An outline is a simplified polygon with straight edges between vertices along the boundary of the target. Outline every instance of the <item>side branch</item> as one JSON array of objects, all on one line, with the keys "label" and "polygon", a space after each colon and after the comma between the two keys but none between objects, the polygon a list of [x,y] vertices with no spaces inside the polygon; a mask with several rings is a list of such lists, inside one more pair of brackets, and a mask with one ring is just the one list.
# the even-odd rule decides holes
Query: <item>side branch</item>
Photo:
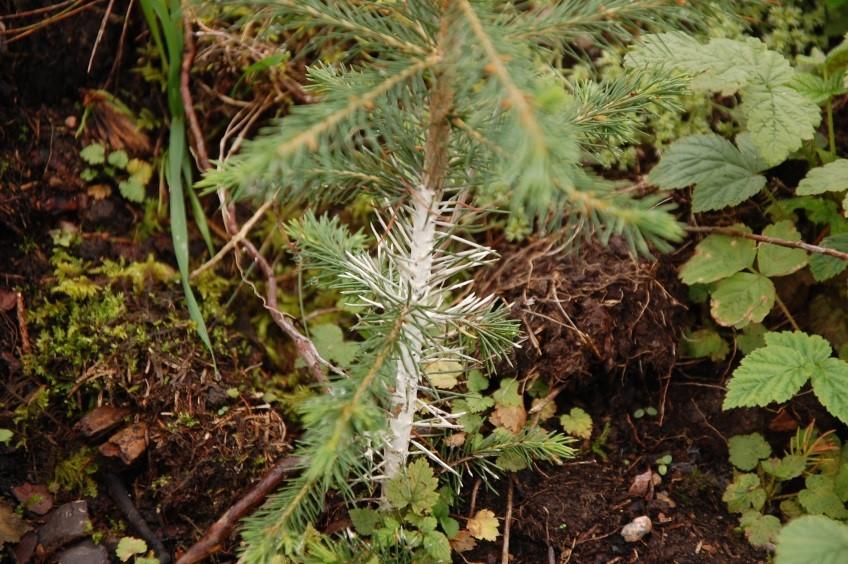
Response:
[{"label": "side branch", "polygon": [[802,249],[809,252],[826,255],[848,261],[848,253],[831,248],[807,243],[800,241],[792,241],[769,236],[753,234],[729,227],[711,226],[685,226],[686,231],[697,233],[719,234],[734,237],[743,238],[769,244],[790,248]]}]

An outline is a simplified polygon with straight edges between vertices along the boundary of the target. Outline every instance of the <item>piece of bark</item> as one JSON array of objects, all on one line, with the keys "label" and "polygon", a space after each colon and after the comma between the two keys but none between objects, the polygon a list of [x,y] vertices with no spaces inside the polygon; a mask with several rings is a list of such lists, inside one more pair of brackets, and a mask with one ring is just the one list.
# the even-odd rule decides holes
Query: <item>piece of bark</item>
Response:
[{"label": "piece of bark", "polygon": [[106,432],[116,427],[129,412],[128,409],[105,405],[93,409],[80,419],[74,427],[86,437],[91,438]]},{"label": "piece of bark", "polygon": [[146,449],[148,445],[148,429],[146,423],[135,423],[122,429],[110,437],[108,441],[99,447],[99,450],[102,455],[109,458],[119,458],[125,465],[131,465]]}]

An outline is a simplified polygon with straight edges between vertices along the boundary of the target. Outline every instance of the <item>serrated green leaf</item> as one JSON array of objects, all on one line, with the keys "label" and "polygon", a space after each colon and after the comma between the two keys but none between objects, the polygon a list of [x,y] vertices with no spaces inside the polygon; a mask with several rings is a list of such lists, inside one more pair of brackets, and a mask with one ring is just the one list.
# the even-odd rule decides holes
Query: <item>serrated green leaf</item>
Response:
[{"label": "serrated green leaf", "polygon": [[730,346],[721,336],[717,331],[709,328],[704,328],[684,335],[682,342],[682,353],[684,358],[708,358],[716,362],[725,358],[730,351]]},{"label": "serrated green leaf", "polygon": [[133,537],[122,537],[119,541],[116,550],[116,555],[122,562],[126,562],[135,555],[144,554],[148,549],[146,542],[141,539]]},{"label": "serrated green leaf", "polygon": [[465,404],[467,406],[467,410],[472,413],[480,413],[493,406],[495,403],[494,399],[488,396],[483,396],[478,393],[471,394],[467,394],[464,398]]},{"label": "serrated green leaf", "polygon": [[765,184],[767,178],[757,173],[766,168],[765,163],[750,151],[742,152],[724,138],[714,134],[702,134],[685,137],[673,143],[664,153],[660,162],[649,174],[649,180],[663,189],[677,189],[695,185],[692,203],[693,211],[700,212],[720,209],[741,203],[759,192]]},{"label": "serrated green leaf", "polygon": [[848,362],[835,358],[829,358],[816,364],[811,377],[813,391],[818,399],[827,409],[830,414],[838,418],[844,423],[848,423]]},{"label": "serrated green leaf", "polygon": [[115,167],[119,169],[125,169],[129,161],[128,155],[125,151],[121,150],[117,150],[109,153],[107,160],[108,164]]},{"label": "serrated green leaf", "polygon": [[725,410],[737,407],[747,407],[764,406],[774,402],[785,402],[794,396],[806,382],[810,375],[806,368],[808,363],[802,354],[790,348],[775,346],[767,346],[755,350],[744,358],[730,380],[723,406]]},{"label": "serrated green leaf", "polygon": [[756,547],[763,547],[773,544],[782,526],[781,522],[777,517],[770,515],[764,515],[756,511],[750,511],[743,514],[740,520],[741,525],[749,542]]},{"label": "serrated green leaf", "polygon": [[808,171],[807,175],[799,182],[796,192],[799,196],[810,195],[816,195],[828,192],[840,192],[848,190],[848,159],[838,159],[819,167],[814,168]]},{"label": "serrated green leaf", "polygon": [[81,179],[87,182],[94,180],[98,175],[97,171],[91,168],[86,168],[81,172],[80,177]]},{"label": "serrated green leaf", "polygon": [[140,159],[130,159],[126,166],[126,171],[142,185],[145,186],[150,182],[153,172],[153,168],[150,163]]},{"label": "serrated green leaf", "polygon": [[560,423],[567,433],[575,437],[587,439],[591,438],[593,423],[590,415],[585,411],[578,407],[573,407],[568,414],[565,414],[560,417]]},{"label": "serrated green leaf", "polygon": [[[704,284],[714,282],[730,276],[753,265],[757,250],[755,241],[722,235],[714,234],[708,236],[697,245],[694,255],[682,267],[680,273],[680,279],[688,285],[699,283]],[[733,226],[741,231],[750,232],[746,226]]]},{"label": "serrated green leaf", "polygon": [[341,328],[334,324],[328,323],[316,325],[310,328],[310,333],[316,348],[323,358],[336,363],[342,367],[349,367],[355,358],[359,348],[359,344],[351,341],[345,341],[343,335]]},{"label": "serrated green leaf", "polygon": [[4,428],[0,428],[0,444],[7,444],[10,442],[14,435],[12,431],[8,429]]},{"label": "serrated green leaf", "polygon": [[[797,271],[807,265],[808,261],[807,253],[802,249],[789,248],[772,244],[760,243],[757,260],[759,272],[768,277],[788,275]],[[791,221],[784,220],[768,226],[763,230],[762,235],[790,241],[801,241],[801,235]]]},{"label": "serrated green leaf", "polygon": [[741,470],[748,471],[755,469],[760,460],[768,458],[771,454],[771,447],[761,434],[757,433],[745,435],[737,435],[730,438],[728,442],[729,456],[730,462],[737,468]]},{"label": "serrated green leaf", "polygon": [[518,452],[513,450],[508,450],[498,455],[495,461],[497,467],[504,471],[517,472],[525,469],[528,467],[528,463],[525,457]]},{"label": "serrated green leaf", "polygon": [[831,477],[814,474],[807,477],[805,481],[806,488],[802,490],[798,493],[798,501],[810,515],[825,515],[837,519],[843,519],[848,518],[848,513],[842,501],[834,490],[834,482]]},{"label": "serrated green leaf", "polygon": [[829,342],[819,335],[811,335],[798,331],[785,331],[781,332],[767,332],[764,337],[765,342],[768,347],[784,347],[792,349],[800,353],[808,363],[816,363],[830,358],[832,353],[832,348]]},{"label": "serrated green leaf", "polygon": [[489,381],[478,369],[471,369],[468,374],[466,385],[469,392],[481,392],[485,390],[489,387]]},{"label": "serrated green leaf", "polygon": [[848,561],[848,526],[822,516],[803,516],[792,521],[783,527],[777,538],[775,564],[841,564]]},{"label": "serrated green leaf", "polygon": [[390,504],[397,509],[411,508],[413,512],[419,515],[429,514],[440,498],[437,490],[438,482],[426,460],[419,458],[407,466],[406,471],[389,481],[386,488],[386,497]]},{"label": "serrated green leaf", "polygon": [[772,164],[780,163],[794,151],[800,148],[804,140],[812,139],[821,120],[821,111],[817,105],[796,91],[786,86],[763,86],[757,85],[746,89],[743,93],[742,113],[747,117],[747,128],[758,151],[766,161]]},{"label": "serrated green leaf", "polygon": [[[811,273],[816,280],[820,282],[828,280],[842,273],[848,265],[848,261],[843,260],[839,258],[818,253],[814,253],[810,257],[809,261]],[[825,237],[819,245],[829,248],[844,252],[848,252],[848,233],[840,233]]]},{"label": "serrated green leaf", "polygon": [[800,455],[794,455],[790,454],[780,458],[772,458],[762,462],[762,467],[764,471],[782,481],[787,481],[802,475],[807,466],[807,457]]},{"label": "serrated green leaf", "polygon": [[506,378],[501,380],[499,389],[493,393],[493,398],[498,405],[508,407],[514,407],[523,406],[523,400],[518,391],[519,387],[519,382],[512,378]]},{"label": "serrated green leaf", "polygon": [[744,473],[736,476],[733,482],[728,485],[721,499],[727,504],[729,512],[738,513],[744,513],[752,509],[758,511],[764,506],[767,496],[765,491],[761,486],[759,477],[755,474],[749,473]]},{"label": "serrated green leaf", "polygon": [[796,72],[792,79],[788,85],[814,103],[820,105],[824,103],[832,96],[838,93],[842,86],[837,82],[831,81],[810,73]]},{"label": "serrated green leaf", "polygon": [[355,529],[359,534],[367,536],[371,535],[381,521],[380,513],[372,509],[364,508],[354,508],[349,511],[349,515]]},{"label": "serrated green leaf", "polygon": [[711,315],[720,325],[741,328],[751,323],[761,322],[768,314],[774,305],[776,295],[773,283],[766,277],[756,273],[739,272],[718,282],[711,296]]},{"label": "serrated green leaf", "polygon": [[447,563],[451,562],[451,547],[447,537],[443,534],[437,531],[429,531],[424,535],[423,542],[423,546],[428,555],[431,557],[433,562],[440,563]]},{"label": "serrated green leaf", "polygon": [[144,185],[140,184],[134,177],[130,177],[127,179],[119,182],[118,187],[121,194],[127,200],[138,203],[142,202],[145,198],[146,192]]},{"label": "serrated green leaf", "polygon": [[87,146],[80,151],[80,157],[89,164],[94,165],[105,164],[105,150],[103,145],[99,143],[94,143]]}]

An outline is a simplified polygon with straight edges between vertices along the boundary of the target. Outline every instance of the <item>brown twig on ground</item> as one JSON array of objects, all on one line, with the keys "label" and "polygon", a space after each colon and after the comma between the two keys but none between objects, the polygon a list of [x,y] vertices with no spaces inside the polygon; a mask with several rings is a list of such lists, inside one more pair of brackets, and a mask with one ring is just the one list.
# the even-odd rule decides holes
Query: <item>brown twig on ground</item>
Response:
[{"label": "brown twig on ground", "polygon": [[[278,307],[276,278],[273,269],[266,259],[246,237],[247,233],[241,233],[235,214],[235,207],[228,203],[225,191],[219,188],[218,193],[222,211],[224,226],[231,239],[241,246],[259,268],[266,279],[266,292],[264,297],[260,297],[275,323],[294,343],[298,354],[306,364],[315,380],[323,384],[328,380],[322,366],[330,365],[321,358],[312,341],[299,332],[293,322],[280,311]],[[193,104],[189,82],[191,69],[196,52],[190,16],[184,14],[185,35],[185,48],[181,68],[180,90],[190,131],[193,138],[198,167],[203,171],[208,171],[211,167],[205,142]],[[253,216],[252,221],[256,221],[259,217]],[[234,248],[236,243],[229,247]]]},{"label": "brown twig on ground", "polygon": [[268,473],[240,499],[225,512],[207,531],[200,540],[193,545],[177,560],[176,564],[191,564],[205,560],[212,554],[218,551],[221,545],[227,538],[240,520],[263,500],[271,492],[276,489],[287,473],[297,467],[301,460],[295,457],[284,457],[278,461]]},{"label": "brown twig on ground", "polygon": [[514,486],[514,478],[510,476],[507,495],[507,502],[506,513],[504,519],[504,528],[502,549],[501,558],[501,564],[508,564],[510,557],[509,551],[510,539],[510,531],[512,518]]},{"label": "brown twig on ground", "polygon": [[32,351],[30,339],[26,322],[26,313],[24,300],[22,292],[17,292],[16,297],[16,309],[20,334],[21,336],[21,349],[23,353],[28,354]]},{"label": "brown twig on ground", "polygon": [[713,226],[686,226],[685,229],[690,232],[699,233],[719,234],[728,236],[748,239],[764,243],[772,244],[789,248],[802,249],[809,252],[826,255],[848,261],[848,253],[831,248],[807,243],[800,241],[791,241],[774,237],[749,233],[731,227]]},{"label": "brown twig on ground", "polygon": [[470,497],[469,512],[468,517],[469,519],[473,517],[475,513],[477,497],[482,481],[480,478],[477,478],[473,484],[471,493]]}]

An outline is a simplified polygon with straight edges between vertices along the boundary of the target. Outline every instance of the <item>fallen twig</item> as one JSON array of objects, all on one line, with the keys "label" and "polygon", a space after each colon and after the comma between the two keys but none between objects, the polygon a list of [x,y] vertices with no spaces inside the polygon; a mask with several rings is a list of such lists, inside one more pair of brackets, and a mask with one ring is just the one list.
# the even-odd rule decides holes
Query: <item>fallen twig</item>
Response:
[{"label": "fallen twig", "polygon": [[28,354],[32,352],[31,343],[26,322],[26,313],[24,300],[22,292],[16,292],[16,311],[18,320],[19,330],[21,337],[21,348],[24,354]]},{"label": "fallen twig", "polygon": [[502,549],[501,560],[501,564],[509,564],[509,559],[510,531],[512,518],[514,486],[514,478],[510,476],[508,487],[506,513],[504,519],[504,528]]},{"label": "fallen twig", "polygon": [[266,496],[276,488],[288,472],[296,468],[301,461],[295,457],[286,457],[279,460],[269,472],[239,500],[233,505],[208,529],[206,533],[177,560],[176,564],[191,564],[205,560],[212,554],[220,550],[221,545],[229,536],[239,521],[256,506],[263,501]]},{"label": "fallen twig", "polygon": [[155,552],[160,564],[167,564],[171,562],[170,555],[158,537],[154,534],[134,505],[126,488],[118,476],[108,471],[103,477],[106,484],[109,495],[117,507],[125,517],[130,524]]},{"label": "fallen twig", "polygon": [[726,235],[728,236],[748,239],[760,242],[791,248],[802,249],[809,252],[826,255],[848,261],[848,253],[831,248],[807,243],[800,241],[791,241],[774,237],[754,234],[730,227],[714,226],[686,226],[685,229],[690,232],[697,233],[705,233]]},{"label": "fallen twig", "polygon": [[[330,366],[320,356],[312,341],[299,332],[291,320],[286,317],[278,308],[276,280],[273,269],[266,259],[246,237],[251,223],[246,224],[247,231],[239,228],[234,207],[228,203],[224,189],[219,189],[218,194],[220,202],[224,226],[233,243],[229,248],[242,247],[260,269],[266,279],[266,292],[264,297],[260,297],[275,323],[294,343],[298,354],[303,360],[316,380],[322,384],[328,382],[323,366]],[[211,167],[205,143],[193,104],[189,83],[191,69],[196,51],[190,19],[187,13],[184,17],[185,35],[185,47],[181,68],[180,90],[190,131],[194,140],[197,163],[201,171],[208,171]],[[255,223],[261,215],[258,211],[251,220]],[[259,209],[264,213],[265,206],[270,206],[270,200]]]}]

